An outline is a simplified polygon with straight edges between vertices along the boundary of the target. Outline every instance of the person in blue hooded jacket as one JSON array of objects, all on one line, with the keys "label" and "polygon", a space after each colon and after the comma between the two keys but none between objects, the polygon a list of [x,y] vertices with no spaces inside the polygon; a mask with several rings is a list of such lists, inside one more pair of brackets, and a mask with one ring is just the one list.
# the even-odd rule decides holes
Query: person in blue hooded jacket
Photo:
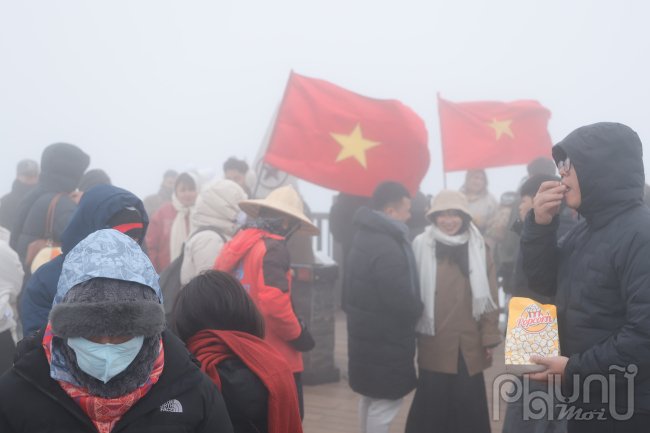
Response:
[{"label": "person in blue hooded jacket", "polygon": [[13,367],[0,378],[0,433],[50,432],[127,433],[179,432],[188,433],[233,433],[232,427],[222,395],[212,380],[200,370],[200,364],[188,351],[180,340],[165,328],[165,317],[159,278],[151,262],[133,239],[113,229],[95,231],[75,246],[65,257],[47,326],[18,342]]},{"label": "person in blue hooded jacket", "polygon": [[128,235],[140,244],[143,242],[149,222],[143,203],[138,197],[126,190],[108,184],[98,184],[87,191],[81,198],[77,208],[71,217],[68,225],[61,235],[62,249],[62,254],[51,261],[41,266],[31,277],[28,282],[22,298],[22,311],[21,318],[24,335],[32,334],[47,324],[48,316],[51,309],[65,256],[82,240],[95,231],[106,228],[112,228]]}]

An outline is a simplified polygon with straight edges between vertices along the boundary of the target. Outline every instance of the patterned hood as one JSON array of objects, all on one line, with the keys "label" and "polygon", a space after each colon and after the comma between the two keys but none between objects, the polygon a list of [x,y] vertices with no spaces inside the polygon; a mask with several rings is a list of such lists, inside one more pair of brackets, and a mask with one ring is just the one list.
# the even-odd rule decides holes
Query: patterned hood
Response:
[{"label": "patterned hood", "polygon": [[53,303],[53,307],[62,302],[69,290],[78,284],[96,278],[107,278],[138,283],[149,287],[154,290],[161,303],[163,299],[159,283],[159,277],[149,259],[136,242],[129,237],[115,230],[109,229],[103,229],[91,234],[73,248],[66,256],[58,283],[57,292]]}]

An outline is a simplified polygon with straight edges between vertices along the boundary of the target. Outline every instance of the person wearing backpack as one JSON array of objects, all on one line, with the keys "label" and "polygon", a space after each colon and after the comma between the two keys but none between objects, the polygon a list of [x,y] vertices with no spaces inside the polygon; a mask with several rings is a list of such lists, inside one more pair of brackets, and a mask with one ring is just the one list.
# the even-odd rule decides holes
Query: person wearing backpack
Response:
[{"label": "person wearing backpack", "polygon": [[251,219],[235,237],[224,245],[214,265],[214,269],[233,273],[249,294],[262,314],[266,325],[266,333],[265,340],[284,357],[294,375],[298,396],[301,418],[304,414],[301,373],[303,369],[302,353],[313,349],[315,343],[304,322],[299,319],[294,310],[291,298],[292,278],[290,253],[285,244],[293,234],[318,235],[320,231],[305,214],[303,201],[293,186],[287,185],[271,192],[267,198],[241,201],[238,205]]},{"label": "person wearing backpack", "polygon": [[245,220],[238,205],[240,201],[246,200],[247,196],[243,188],[232,180],[220,179],[209,182],[202,190],[198,196],[194,210],[190,217],[190,236],[184,245],[184,256],[181,269],[180,280],[183,285],[202,272],[213,268],[216,260],[224,244],[233,237],[240,229]]},{"label": "person wearing backpack", "polygon": [[[76,208],[76,203],[67,195],[76,190],[78,184],[83,174],[90,162],[90,157],[76,146],[66,143],[55,143],[45,148],[41,160],[41,172],[37,186],[24,197],[17,209],[11,235],[10,245],[18,254],[26,272],[26,279],[30,274],[29,269],[31,262],[27,257],[30,244],[34,242],[50,236],[54,242],[59,242],[62,233]],[[49,236],[46,232],[48,210],[56,199],[53,211],[53,224]]]}]

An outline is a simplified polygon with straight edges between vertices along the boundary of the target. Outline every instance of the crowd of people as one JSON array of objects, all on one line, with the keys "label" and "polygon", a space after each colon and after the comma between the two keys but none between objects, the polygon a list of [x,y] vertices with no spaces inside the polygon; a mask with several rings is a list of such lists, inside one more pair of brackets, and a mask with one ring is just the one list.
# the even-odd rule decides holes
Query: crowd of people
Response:
[{"label": "crowd of people", "polygon": [[[301,353],[311,351],[316,343],[292,303],[292,256],[286,242],[295,235],[319,235],[298,192],[291,186],[279,187],[263,198],[253,198],[254,176],[246,162],[232,158],[223,163],[223,176],[212,179],[193,171],[165,171],[159,192],[142,200],[128,190],[114,186],[104,170],[87,170],[91,158],[77,146],[60,142],[44,148],[40,165],[30,159],[19,162],[12,190],[0,202],[0,432],[91,431],[301,432],[304,413]],[[330,229],[343,251],[342,307],[347,316],[349,386],[360,395],[359,426],[361,433],[387,433],[407,394],[415,390],[405,432],[491,432],[484,370],[492,365],[495,350],[501,343],[499,287],[508,299],[514,295],[557,306],[562,356],[533,359],[548,370],[531,375],[531,391],[545,390],[549,372],[562,379],[560,385],[583,393],[571,402],[577,408],[605,413],[605,419],[526,419],[524,401],[509,403],[502,432],[636,432],[650,421],[650,266],[650,231],[641,143],[636,133],[622,124],[604,123],[579,128],[552,149],[552,158],[540,157],[529,163],[527,176],[498,201],[489,191],[485,170],[468,170],[463,188],[413,196],[402,184],[390,180],[378,184],[371,198],[339,193],[330,212]],[[615,407],[634,409],[632,418],[620,422],[601,389],[581,391],[588,375],[610,375],[610,366],[633,366],[639,370],[631,394],[624,373],[616,375]]]}]

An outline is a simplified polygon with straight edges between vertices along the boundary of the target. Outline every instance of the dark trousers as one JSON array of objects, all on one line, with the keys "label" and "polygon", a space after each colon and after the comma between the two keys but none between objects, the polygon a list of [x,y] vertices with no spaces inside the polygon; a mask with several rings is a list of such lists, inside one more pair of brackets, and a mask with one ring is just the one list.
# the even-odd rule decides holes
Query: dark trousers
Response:
[{"label": "dark trousers", "polygon": [[15,344],[9,329],[0,333],[0,376],[13,367],[13,363],[15,348]]},{"label": "dark trousers", "polygon": [[650,414],[635,413],[629,420],[623,421],[617,421],[610,417],[605,420],[598,420],[580,421],[573,419],[568,421],[567,433],[638,433],[650,431]]},{"label": "dark trousers", "polygon": [[301,373],[299,372],[293,374],[296,385],[298,397],[300,417],[302,422],[304,416],[304,405],[303,390],[303,386],[301,378]]},{"label": "dark trousers", "polygon": [[459,352],[458,361],[458,374],[450,374],[435,372],[420,369],[417,389],[408,415],[405,433],[491,433],[486,389],[483,372],[470,377],[461,352]]}]

